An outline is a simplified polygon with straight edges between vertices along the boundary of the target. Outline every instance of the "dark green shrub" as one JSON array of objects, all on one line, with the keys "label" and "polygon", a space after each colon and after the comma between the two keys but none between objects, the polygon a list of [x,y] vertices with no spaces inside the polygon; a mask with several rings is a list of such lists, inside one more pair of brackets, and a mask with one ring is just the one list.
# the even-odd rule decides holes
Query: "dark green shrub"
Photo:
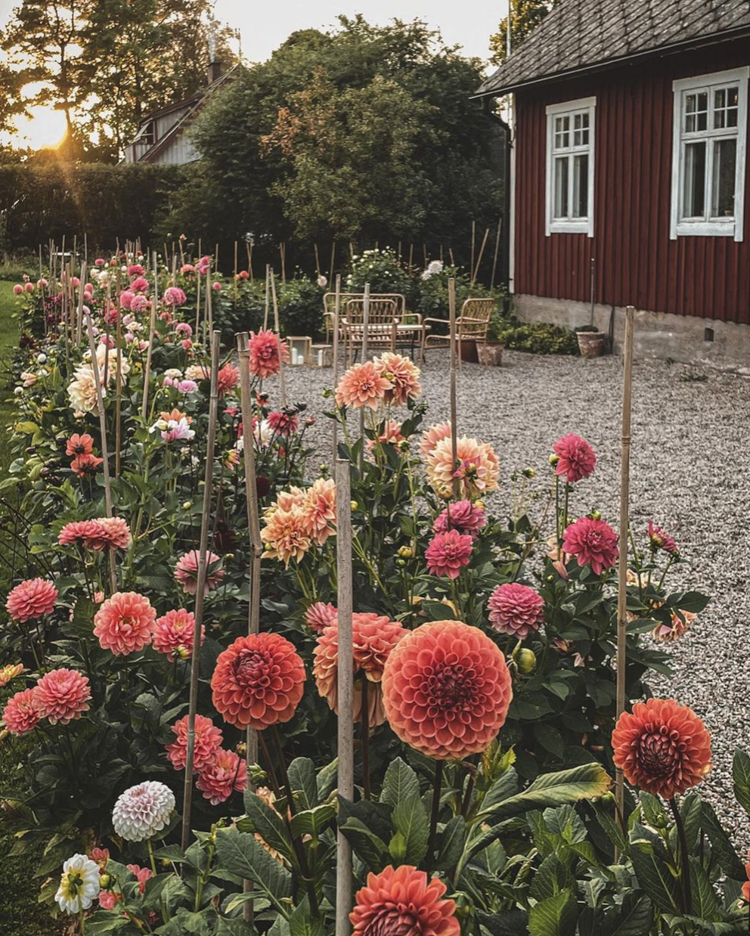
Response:
[{"label": "dark green shrub", "polygon": [[573,331],[559,326],[543,323],[517,324],[511,320],[499,333],[499,338],[508,349],[540,354],[573,355],[579,355],[577,339]]}]

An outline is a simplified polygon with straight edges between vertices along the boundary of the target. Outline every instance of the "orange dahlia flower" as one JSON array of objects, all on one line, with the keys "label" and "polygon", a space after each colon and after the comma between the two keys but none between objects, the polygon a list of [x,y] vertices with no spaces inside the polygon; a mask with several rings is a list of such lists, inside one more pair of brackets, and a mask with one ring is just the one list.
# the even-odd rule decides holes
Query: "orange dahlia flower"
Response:
[{"label": "orange dahlia flower", "polygon": [[391,385],[385,396],[386,401],[398,406],[405,405],[409,399],[416,399],[421,392],[421,386],[419,381],[420,370],[408,357],[392,352],[385,352],[379,357],[375,357],[373,362],[382,377],[388,380]]},{"label": "orange dahlia flower", "polygon": [[442,899],[447,889],[445,884],[438,878],[429,879],[426,872],[417,870],[415,866],[403,865],[395,869],[389,865],[379,874],[369,873],[365,886],[356,893],[354,910],[349,914],[354,936],[460,936],[460,924],[455,915],[456,904],[453,900]]},{"label": "orange dahlia flower", "polygon": [[301,561],[311,546],[308,518],[302,507],[296,505],[288,510],[274,504],[264,515],[264,526],[261,532],[261,538],[265,546],[265,557],[282,560],[287,567],[291,560]]},{"label": "orange dahlia flower", "polygon": [[393,389],[391,381],[381,375],[380,371],[372,361],[354,365],[345,372],[340,381],[335,393],[336,404],[340,407],[368,408],[376,409],[379,403],[385,400],[387,393]]},{"label": "orange dahlia flower", "polygon": [[504,656],[495,643],[478,628],[453,620],[424,624],[404,637],[390,655],[385,666],[382,684],[385,713],[392,728],[400,739],[425,754],[436,759],[460,759],[470,754],[484,751],[496,736],[505,721],[512,697],[511,677]]},{"label": "orange dahlia flower", "polygon": [[702,781],[711,770],[711,738],[701,719],[690,709],[670,699],[650,699],[643,703],[636,703],[631,714],[625,711],[619,718],[612,737],[615,766],[619,767],[630,784],[652,794],[669,799],[688,790]]},{"label": "orange dahlia flower", "polygon": [[[385,720],[380,683],[387,660],[392,650],[407,632],[401,624],[373,613],[353,613],[352,618],[355,687],[354,704],[354,721],[362,719],[362,683],[358,676],[364,676],[368,681],[368,724],[373,727],[382,724]],[[313,673],[319,694],[326,699],[331,709],[338,713],[338,620],[336,617],[318,638],[314,653]]]},{"label": "orange dahlia flower", "polygon": [[227,722],[241,728],[251,727],[259,731],[271,725],[287,722],[292,718],[304,691],[305,673],[304,665],[291,642],[277,634],[261,633],[238,638],[230,647],[219,655],[211,682],[214,705]]},{"label": "orange dahlia flower", "polygon": [[336,486],[333,479],[318,478],[306,492],[302,504],[302,511],[311,539],[319,545],[323,545],[328,538],[335,533],[336,513]]},{"label": "orange dahlia flower", "polygon": [[142,650],[146,645],[151,643],[155,626],[156,612],[146,597],[133,592],[117,592],[105,601],[94,617],[94,634],[99,640],[101,646],[117,655],[123,655]]}]

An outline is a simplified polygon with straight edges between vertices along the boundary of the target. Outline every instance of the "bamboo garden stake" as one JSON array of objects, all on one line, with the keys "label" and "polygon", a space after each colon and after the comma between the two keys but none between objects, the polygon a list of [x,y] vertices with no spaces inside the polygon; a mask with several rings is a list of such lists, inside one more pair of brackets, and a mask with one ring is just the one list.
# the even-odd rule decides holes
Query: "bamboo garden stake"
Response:
[{"label": "bamboo garden stake", "polygon": [[191,662],[187,741],[184,790],[184,799],[181,838],[183,851],[189,845],[192,802],[195,744],[195,725],[197,709],[200,648],[205,588],[207,576],[207,559],[213,479],[213,472],[218,403],[218,379],[220,344],[220,333],[215,333],[212,338],[210,399],[201,529],[197,575],[195,606],[195,617]]},{"label": "bamboo garden stake", "polygon": [[[635,308],[627,305],[626,311],[624,345],[622,422],[619,539],[617,636],[617,681],[616,686],[617,718],[624,711],[626,699],[627,635],[627,581],[629,526],[629,490],[630,468],[632,378],[634,321]],[[618,768],[616,772],[616,800],[620,815],[624,817],[624,779],[622,770]]]},{"label": "bamboo garden stake", "polygon": [[476,281],[486,245],[490,229],[486,228],[475,267],[473,271],[471,282],[472,284]]},{"label": "bamboo garden stake", "polygon": [[[457,348],[455,279],[451,277],[448,281],[449,309],[450,323],[450,400],[452,457],[454,472],[457,468],[457,410],[456,367]],[[460,495],[460,485],[458,477],[454,477],[452,483],[454,500],[458,500]]]},{"label": "bamboo garden stake", "polygon": [[[338,360],[339,350],[339,325],[341,294],[341,274],[336,274],[333,321],[333,346],[332,350],[333,382],[334,391],[338,385],[338,376],[339,364]],[[333,464],[335,465],[338,454],[338,419],[333,424]]]},{"label": "bamboo garden stake", "polygon": [[282,408],[286,406],[286,398],[285,377],[282,356],[282,342],[280,330],[280,321],[275,282],[275,275],[272,269],[270,271],[271,290],[274,314],[274,323],[277,340],[279,363],[280,399]]},{"label": "bamboo garden stake", "polygon": [[[337,681],[339,715],[338,720],[338,793],[345,798],[352,801],[354,794],[354,699],[352,613],[353,607],[352,572],[351,466],[348,459],[336,458],[337,539],[338,674]],[[350,932],[349,914],[352,902],[352,847],[340,829],[337,834],[336,895],[336,915],[335,936],[347,936]]]},{"label": "bamboo garden stake", "polygon": [[[143,396],[141,414],[143,419],[147,420],[148,408],[149,386],[152,356],[152,348],[155,331],[156,309],[158,299],[154,292],[151,303],[149,333],[148,344],[144,374]],[[156,255],[154,255],[154,263],[156,267]]]},{"label": "bamboo garden stake", "polygon": [[[369,351],[369,320],[370,298],[370,284],[366,283],[364,287],[362,318],[362,362],[365,363],[367,359]],[[364,463],[365,443],[365,408],[360,406],[359,417],[359,432],[361,443],[359,463],[361,471]]]}]

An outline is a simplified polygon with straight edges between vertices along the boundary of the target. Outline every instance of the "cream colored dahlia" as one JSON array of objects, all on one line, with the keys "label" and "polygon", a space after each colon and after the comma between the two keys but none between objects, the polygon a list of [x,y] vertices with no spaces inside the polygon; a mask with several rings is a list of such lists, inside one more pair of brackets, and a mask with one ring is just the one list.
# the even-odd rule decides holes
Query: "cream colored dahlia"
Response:
[{"label": "cream colored dahlia", "polygon": [[129,842],[139,842],[150,838],[167,826],[176,804],[174,793],[164,784],[157,781],[147,781],[127,789],[117,800],[112,815],[114,832]]},{"label": "cream colored dahlia", "polygon": [[490,445],[467,437],[462,437],[457,440],[456,460],[455,466],[452,451],[452,441],[449,436],[437,442],[433,450],[425,459],[428,481],[438,495],[447,498],[452,495],[454,479],[458,479],[460,498],[470,499],[482,496],[498,488],[499,462],[496,454]]}]

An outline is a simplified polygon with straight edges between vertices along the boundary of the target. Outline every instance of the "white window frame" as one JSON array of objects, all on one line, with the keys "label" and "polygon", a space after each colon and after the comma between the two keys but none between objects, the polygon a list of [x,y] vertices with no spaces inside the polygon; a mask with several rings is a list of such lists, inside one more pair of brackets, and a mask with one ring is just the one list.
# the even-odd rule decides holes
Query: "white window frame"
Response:
[{"label": "white window frame", "polygon": [[[583,233],[590,237],[594,237],[595,129],[596,96],[547,106],[546,167],[545,214],[546,222],[546,236],[556,233]],[[554,219],[554,158],[555,118],[564,115],[572,115],[587,111],[589,122],[589,140],[587,146],[569,146],[570,156],[587,152],[589,158],[588,177],[588,217],[582,218]],[[573,186],[569,183],[569,199],[573,199]],[[569,133],[574,133],[572,118]],[[573,158],[570,162],[571,183]]]},{"label": "white window frame", "polygon": [[[728,236],[739,242],[743,240],[748,102],[748,79],[750,75],[750,66],[673,81],[673,138],[670,223],[670,240],[681,236]],[[709,182],[705,191],[706,204],[711,205],[712,194],[710,182],[712,176],[713,148],[710,144],[713,140],[735,138],[735,134],[712,129],[710,125],[712,92],[714,88],[734,83],[739,87],[736,141],[735,194],[734,216],[730,218],[686,219],[681,218],[684,187],[684,144],[686,135],[683,131],[683,100],[687,92],[707,90],[708,94],[708,113],[707,130],[688,135],[686,141],[703,140],[707,141],[706,154],[706,177]]]}]

